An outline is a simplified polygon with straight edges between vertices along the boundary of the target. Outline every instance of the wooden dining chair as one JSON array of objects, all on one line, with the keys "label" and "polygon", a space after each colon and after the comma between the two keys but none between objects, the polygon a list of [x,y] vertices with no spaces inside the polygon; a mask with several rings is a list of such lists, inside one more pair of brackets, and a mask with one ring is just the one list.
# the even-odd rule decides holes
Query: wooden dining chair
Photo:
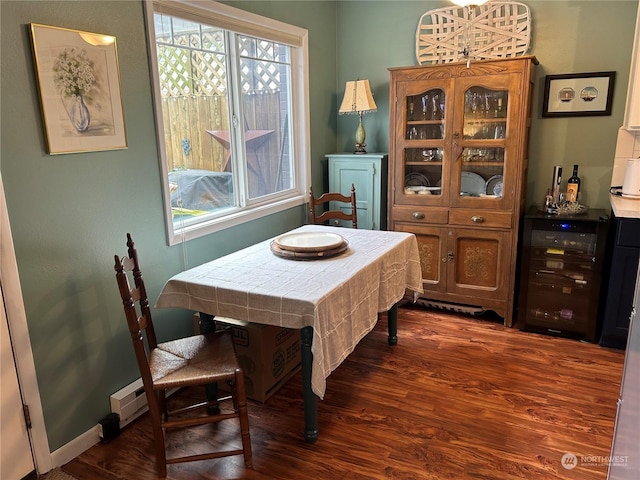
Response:
[{"label": "wooden dining chair", "polygon": [[[162,343],[157,342],[148,300],[136,250],[130,234],[127,234],[128,257],[114,256],[116,277],[138,365],[142,379],[152,421],[158,473],[165,478],[168,464],[218,458],[243,454],[245,466],[252,468],[252,456],[244,378],[244,374],[238,363],[231,334],[227,331],[188,337]],[[168,458],[165,437],[167,429],[193,427],[199,425],[215,423],[231,419],[238,419],[242,448],[220,447],[220,450]],[[171,411],[167,409],[166,390],[191,386],[204,386],[218,382],[228,384],[231,395],[210,402],[205,401]],[[232,407],[222,408],[220,402],[232,399]],[[131,275],[134,285],[132,289],[130,282]]]},{"label": "wooden dining chair", "polygon": [[[351,221],[352,227],[357,229],[357,219],[356,194],[354,185],[352,183],[350,196],[346,196],[336,192],[323,193],[320,197],[315,198],[311,187],[309,193],[309,211],[311,224],[330,224],[339,225],[338,220]],[[340,208],[336,210],[328,209],[318,216],[316,211],[317,207],[324,207],[331,202],[337,202],[351,206],[346,208],[349,212],[348,214],[344,209]]]}]

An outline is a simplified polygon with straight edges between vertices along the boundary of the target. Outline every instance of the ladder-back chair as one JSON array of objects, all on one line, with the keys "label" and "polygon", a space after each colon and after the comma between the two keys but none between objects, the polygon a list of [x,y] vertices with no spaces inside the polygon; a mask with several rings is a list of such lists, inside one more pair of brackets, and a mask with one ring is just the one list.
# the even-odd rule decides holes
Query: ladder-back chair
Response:
[{"label": "ladder-back chair", "polygon": [[[311,224],[330,224],[339,225],[339,220],[350,221],[353,228],[357,228],[357,219],[356,194],[354,185],[351,184],[351,196],[346,196],[336,192],[323,193],[320,197],[315,198],[311,187],[309,193],[309,211]],[[336,210],[327,210],[318,216],[316,210],[319,206],[323,207],[330,202],[338,202],[347,205],[348,214],[344,209],[340,208]]]},{"label": "ladder-back chair", "polygon": [[[137,254],[131,235],[127,234],[128,257],[114,256],[116,277],[138,365],[143,382],[153,429],[157,468],[160,476],[167,476],[167,464],[218,458],[243,454],[245,466],[252,468],[252,458],[244,376],[237,360],[231,334],[227,331],[188,337],[162,343],[157,342],[142,274],[139,267]],[[220,450],[168,458],[165,442],[165,430],[172,428],[184,428],[219,422],[231,419],[238,419],[242,448],[220,447]],[[229,385],[232,395],[209,402],[205,401],[172,411],[167,410],[166,392],[170,389],[193,386],[204,386],[216,382],[222,382]],[[232,399],[232,408],[218,409],[219,402]],[[130,283],[129,276],[133,278],[133,289]],[[198,415],[193,415],[197,411],[203,411]]]}]

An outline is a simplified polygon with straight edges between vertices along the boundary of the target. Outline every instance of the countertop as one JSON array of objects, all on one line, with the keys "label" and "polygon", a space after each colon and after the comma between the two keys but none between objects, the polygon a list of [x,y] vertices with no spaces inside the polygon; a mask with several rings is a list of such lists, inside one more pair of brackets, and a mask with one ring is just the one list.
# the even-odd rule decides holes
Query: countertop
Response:
[{"label": "countertop", "polygon": [[610,199],[613,212],[617,218],[640,218],[640,199],[632,199],[626,198],[619,196],[614,195],[610,195]]}]

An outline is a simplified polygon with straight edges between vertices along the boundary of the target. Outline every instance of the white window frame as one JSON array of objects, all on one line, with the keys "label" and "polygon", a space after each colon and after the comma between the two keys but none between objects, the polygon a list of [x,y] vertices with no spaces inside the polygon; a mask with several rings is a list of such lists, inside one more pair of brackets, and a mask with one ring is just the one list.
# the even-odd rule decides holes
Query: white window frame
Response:
[{"label": "white window frame", "polygon": [[[310,139],[309,102],[308,30],[209,0],[153,0],[144,2],[149,51],[150,68],[152,80],[160,168],[162,177],[162,191],[168,244],[173,245],[305,204],[310,182]],[[292,46],[291,70],[292,100],[292,149],[295,174],[292,189],[285,191],[283,195],[267,196],[262,201],[248,203],[243,200],[240,207],[234,208],[227,214],[207,219],[198,223],[191,223],[176,227],[173,221],[169,187],[161,103],[154,23],[154,12],[160,12],[178,16],[192,21],[205,23],[236,32],[286,44]],[[241,137],[241,130],[235,137]]]}]

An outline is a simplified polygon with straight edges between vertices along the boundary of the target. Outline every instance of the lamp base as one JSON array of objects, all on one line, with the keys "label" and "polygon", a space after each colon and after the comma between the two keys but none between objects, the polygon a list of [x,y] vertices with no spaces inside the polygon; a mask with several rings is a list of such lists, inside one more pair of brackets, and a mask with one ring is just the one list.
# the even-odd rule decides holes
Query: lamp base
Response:
[{"label": "lamp base", "polygon": [[366,133],[363,126],[362,119],[362,112],[359,112],[359,123],[355,135],[355,154],[360,154],[367,153],[365,149],[366,145],[365,143]]},{"label": "lamp base", "polygon": [[357,154],[365,154],[367,153],[365,148],[366,146],[366,144],[362,143],[363,144],[357,143],[355,145],[355,149],[354,153]]}]

